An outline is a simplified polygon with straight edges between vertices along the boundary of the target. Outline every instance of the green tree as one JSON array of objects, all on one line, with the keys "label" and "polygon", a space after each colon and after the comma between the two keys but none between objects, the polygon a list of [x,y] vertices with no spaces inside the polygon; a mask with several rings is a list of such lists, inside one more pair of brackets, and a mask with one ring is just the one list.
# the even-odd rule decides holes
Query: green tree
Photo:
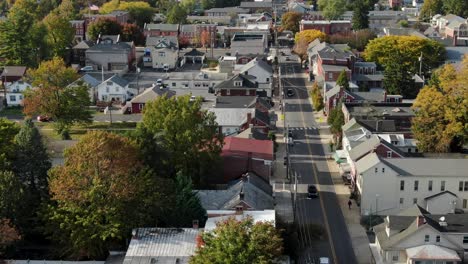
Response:
[{"label": "green tree", "polygon": [[0,171],[0,219],[4,218],[9,219],[16,225],[21,221],[23,200],[24,200],[24,192],[22,184],[13,172],[9,171]]},{"label": "green tree", "polygon": [[153,101],[146,104],[144,109],[142,122],[137,125],[137,139],[141,146],[148,165],[158,171],[164,171],[163,175],[174,177],[176,173],[180,171],[183,175],[190,176],[193,180],[195,184],[203,184],[204,178],[215,171],[215,165],[219,160],[219,156],[222,149],[223,141],[223,136],[219,133],[214,114],[205,110],[201,109],[202,102],[201,97],[192,102],[189,95],[175,98],[160,97]]},{"label": "green tree", "polygon": [[335,20],[339,19],[341,15],[343,15],[346,10],[346,0],[318,0],[318,6],[325,18],[329,20]]},{"label": "green tree", "polygon": [[42,141],[42,137],[37,129],[31,119],[27,119],[15,137],[15,157],[13,163],[13,170],[22,183],[23,183],[28,194],[33,196],[38,203],[48,197],[48,188],[47,173],[51,166],[47,150]]},{"label": "green tree", "polygon": [[135,21],[138,26],[142,27],[146,23],[151,23],[152,19],[155,12],[155,9],[149,5],[149,3],[142,1],[127,1],[113,0],[104,4],[100,9],[100,13],[105,14],[111,13],[113,11],[117,10],[121,10],[128,11],[133,21]]},{"label": "green tree", "polygon": [[336,83],[338,85],[346,90],[350,91],[349,90],[350,88],[349,85],[349,80],[347,76],[347,74],[345,70],[343,70],[338,77]]},{"label": "green tree", "polygon": [[416,86],[411,74],[408,71],[406,67],[404,67],[399,58],[399,56],[395,56],[395,58],[386,65],[384,75],[384,87],[388,94],[397,95],[401,95],[405,98],[410,99],[414,99],[417,95],[419,91]]},{"label": "green tree", "polygon": [[178,173],[173,184],[174,185],[169,205],[167,205],[168,211],[163,215],[164,222],[168,225],[175,227],[192,227],[192,220],[198,220],[201,227],[203,226],[206,220],[207,216],[206,210],[202,206],[199,198],[196,192],[194,192],[191,178],[183,175],[182,173]]},{"label": "green tree", "polygon": [[117,35],[122,33],[122,27],[117,21],[109,19],[103,18],[102,18],[93,22],[89,25],[87,33],[88,33],[90,39],[94,41],[98,38],[99,34],[104,35]]},{"label": "green tree", "polygon": [[215,5],[215,0],[201,0],[201,4],[203,9],[205,10],[213,8]]},{"label": "green tree", "polygon": [[9,13],[6,21],[0,22],[0,57],[4,58],[4,65],[11,65],[34,66],[36,62],[34,56],[34,51],[33,53],[35,43],[33,41],[34,18],[31,14],[24,10],[16,7],[16,4]]},{"label": "green tree", "polygon": [[218,264],[244,264],[259,263],[270,264],[275,263],[276,258],[282,254],[283,248],[283,242],[281,236],[272,223],[266,222],[260,222],[254,223],[250,216],[239,221],[232,217],[226,220],[219,222],[214,230],[210,232],[206,232],[202,234],[202,246],[198,248],[195,254],[190,261],[191,264],[203,264],[207,263]]},{"label": "green tree", "polygon": [[32,81],[32,85],[37,88],[26,91],[24,100],[23,101],[25,114],[31,116],[35,114],[45,115],[51,117],[54,121],[55,130],[66,139],[68,136],[68,130],[71,125],[78,122],[91,122],[91,115],[88,107],[90,103],[90,99],[87,87],[83,85],[67,86],[79,77],[75,70],[66,66],[63,60],[55,56],[52,60],[41,63],[38,69],[30,71],[29,74]]},{"label": "green tree", "polygon": [[468,17],[468,1],[450,0],[444,0],[443,3],[443,9],[446,15],[447,14],[452,14],[457,15],[464,18]]},{"label": "green tree", "polygon": [[429,84],[420,91],[413,105],[416,115],[412,121],[412,129],[414,136],[418,141],[418,150],[426,152],[440,152],[459,151],[467,141],[468,137],[468,56],[465,56],[461,68],[457,71],[452,65],[448,64],[434,73],[433,79]]},{"label": "green tree", "polygon": [[290,11],[285,13],[284,13],[281,18],[282,29],[292,31],[295,35],[295,33],[299,32],[299,24],[302,18],[302,14],[298,12],[294,12]]},{"label": "green tree", "polygon": [[342,127],[344,124],[344,115],[342,111],[342,106],[340,102],[339,104],[331,110],[327,118],[327,122],[330,126],[330,131],[334,134],[336,138],[341,138],[342,132]]},{"label": "green tree", "polygon": [[15,154],[15,144],[14,139],[20,128],[13,122],[4,118],[0,118],[0,171],[6,170],[11,168],[11,161]]},{"label": "green tree", "polygon": [[394,59],[397,54],[403,67],[413,74],[419,71],[419,65],[418,61],[422,52],[423,62],[424,64],[423,73],[431,69],[439,66],[445,60],[445,49],[443,45],[435,41],[414,36],[385,36],[371,40],[367,45],[363,55],[367,61],[374,61],[385,67],[390,62]]},{"label": "green tree", "polygon": [[312,100],[315,111],[319,111],[323,109],[324,107],[323,97],[317,82],[314,82],[311,91]]},{"label": "green tree", "polygon": [[75,36],[75,30],[69,22],[69,18],[66,17],[58,13],[58,11],[54,11],[48,14],[44,19],[43,22],[47,29],[47,35],[46,39],[48,44],[51,49],[53,56],[65,57],[72,42]]},{"label": "green tree", "polygon": [[170,10],[167,15],[167,23],[172,24],[183,24],[186,22],[187,14],[186,10],[183,8],[182,8],[180,4],[174,4]]},{"label": "green tree", "polygon": [[446,0],[425,0],[421,8],[419,16],[419,20],[424,21],[428,21],[432,18],[431,17],[437,14],[442,14],[443,8],[443,2]]},{"label": "green tree", "polygon": [[353,30],[357,30],[366,29],[369,27],[369,16],[368,18],[369,11],[369,7],[365,2],[364,0],[358,0],[354,2],[354,4],[352,22],[352,26]]},{"label": "green tree", "polygon": [[111,244],[123,242],[133,227],[157,223],[152,214],[157,207],[158,183],[150,172],[144,168],[136,145],[130,139],[111,133],[99,131],[86,134],[77,144],[65,151],[65,165],[54,167],[49,173],[49,179],[50,193],[52,201],[45,215],[45,220],[48,224],[48,230],[52,236],[64,249],[65,254],[77,258],[90,258],[94,259],[105,257]]}]

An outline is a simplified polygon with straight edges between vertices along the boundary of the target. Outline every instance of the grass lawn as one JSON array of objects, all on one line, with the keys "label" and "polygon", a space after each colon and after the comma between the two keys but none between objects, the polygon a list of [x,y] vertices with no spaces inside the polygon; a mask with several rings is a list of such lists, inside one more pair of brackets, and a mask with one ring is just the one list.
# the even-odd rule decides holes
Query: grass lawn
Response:
[{"label": "grass lawn", "polygon": [[[109,122],[94,122],[90,124],[75,125],[70,128],[70,136],[72,140],[78,140],[85,135],[88,131],[95,130],[103,130],[122,135],[126,135],[132,131],[136,128],[137,123],[133,122],[118,122],[110,124]],[[35,122],[36,125],[40,131],[43,136],[51,140],[61,140],[60,134],[59,136],[54,129],[53,122]]]},{"label": "grass lawn", "polygon": [[24,116],[23,112],[21,107],[6,107],[0,111],[0,116]]}]

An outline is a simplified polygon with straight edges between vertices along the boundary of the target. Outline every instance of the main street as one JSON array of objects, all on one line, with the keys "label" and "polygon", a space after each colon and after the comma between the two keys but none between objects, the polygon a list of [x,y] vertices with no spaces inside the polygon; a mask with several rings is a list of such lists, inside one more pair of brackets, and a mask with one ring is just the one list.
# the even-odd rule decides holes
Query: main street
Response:
[{"label": "main street", "polygon": [[[289,147],[290,173],[292,180],[297,176],[298,186],[297,202],[295,212],[298,225],[300,250],[299,263],[315,263],[319,257],[329,257],[333,263],[353,264],[357,262],[353,250],[350,238],[333,186],[332,178],[328,169],[325,154],[320,136],[320,128],[315,120],[311,104],[308,98],[305,75],[299,64],[293,60],[281,63],[281,81],[285,96],[284,103],[286,103],[285,112],[286,125],[292,132],[295,139],[294,145]],[[314,199],[307,199],[307,184],[315,184],[319,190],[319,197]],[[323,226],[324,234],[324,239],[313,238],[317,224]],[[286,94],[288,88],[294,90],[294,95],[289,98]]]}]

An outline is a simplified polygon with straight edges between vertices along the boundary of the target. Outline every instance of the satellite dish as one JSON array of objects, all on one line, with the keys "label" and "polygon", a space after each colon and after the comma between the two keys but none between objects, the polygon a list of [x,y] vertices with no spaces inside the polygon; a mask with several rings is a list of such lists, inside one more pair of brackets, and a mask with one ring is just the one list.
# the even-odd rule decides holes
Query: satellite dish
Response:
[{"label": "satellite dish", "polygon": [[442,222],[446,221],[445,220],[445,217],[443,215],[442,218],[441,216],[439,220]]}]

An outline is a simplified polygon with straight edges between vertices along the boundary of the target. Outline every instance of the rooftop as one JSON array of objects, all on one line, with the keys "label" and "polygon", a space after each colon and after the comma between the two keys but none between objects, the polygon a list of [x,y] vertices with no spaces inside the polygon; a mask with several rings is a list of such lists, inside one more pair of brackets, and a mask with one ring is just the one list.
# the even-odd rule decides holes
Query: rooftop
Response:
[{"label": "rooftop", "polygon": [[171,91],[167,88],[160,89],[162,88],[155,86],[151,86],[153,87],[148,88],[140,94],[135,97],[131,100],[131,103],[146,103],[150,101],[154,100],[159,97],[164,95],[170,98],[171,97],[175,96],[176,93],[173,91]]},{"label": "rooftop", "polygon": [[274,226],[276,221],[275,214],[275,210],[268,210],[254,211],[256,210],[242,211],[240,214],[233,210],[226,210],[222,211],[218,210],[207,210],[208,215],[213,214],[222,214],[222,216],[214,217],[209,217],[206,222],[204,229],[206,231],[210,231],[216,228],[216,224],[229,218],[234,217],[237,221],[250,217],[253,219],[254,223],[261,222],[272,222]]},{"label": "rooftop", "polygon": [[254,158],[261,158],[267,160],[273,160],[273,142],[270,140],[261,140],[251,139],[232,137],[224,137],[224,144],[222,152],[222,155],[234,155],[232,154],[241,155],[250,155]]},{"label": "rooftop", "polygon": [[145,30],[149,30],[170,31],[178,31],[179,27],[179,25],[177,24],[155,24],[149,23],[151,24],[145,24],[144,28]]},{"label": "rooftop", "polygon": [[217,124],[222,127],[226,126],[230,126],[239,127],[239,128],[247,122],[247,114],[250,114],[249,113],[253,115],[255,111],[253,108],[212,108],[207,110],[215,114]]}]

